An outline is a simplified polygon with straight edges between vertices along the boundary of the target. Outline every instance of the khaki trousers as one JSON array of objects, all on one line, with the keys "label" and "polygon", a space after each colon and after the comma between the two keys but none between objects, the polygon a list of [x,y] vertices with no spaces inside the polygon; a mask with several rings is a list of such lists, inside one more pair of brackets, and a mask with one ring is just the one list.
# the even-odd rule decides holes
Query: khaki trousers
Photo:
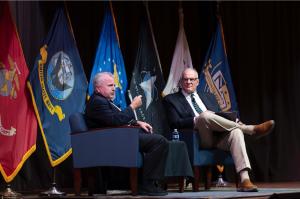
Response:
[{"label": "khaki trousers", "polygon": [[217,115],[209,111],[205,111],[195,118],[195,129],[198,131],[201,138],[201,146],[204,148],[211,148],[215,147],[222,150],[230,151],[234,161],[237,174],[238,173],[245,168],[251,169],[251,167],[247,153],[244,138],[243,126],[237,123]]}]

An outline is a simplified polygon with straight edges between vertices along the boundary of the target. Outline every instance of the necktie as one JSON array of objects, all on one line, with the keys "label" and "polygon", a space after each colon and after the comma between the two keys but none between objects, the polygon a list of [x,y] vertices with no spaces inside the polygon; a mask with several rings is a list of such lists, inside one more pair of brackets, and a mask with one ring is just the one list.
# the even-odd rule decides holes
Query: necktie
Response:
[{"label": "necktie", "polygon": [[195,99],[195,97],[193,93],[192,92],[191,97],[192,104],[195,109],[198,113],[201,113],[202,111],[198,104],[197,103]]}]

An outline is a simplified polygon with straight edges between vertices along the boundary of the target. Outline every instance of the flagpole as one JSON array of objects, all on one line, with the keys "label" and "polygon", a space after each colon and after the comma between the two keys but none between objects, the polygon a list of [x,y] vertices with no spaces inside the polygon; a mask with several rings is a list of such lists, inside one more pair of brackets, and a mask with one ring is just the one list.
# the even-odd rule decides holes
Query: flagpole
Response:
[{"label": "flagpole", "polygon": [[221,16],[220,7],[220,3],[222,2],[218,1],[217,2],[217,12],[216,10],[217,14],[216,12],[218,23],[219,21],[221,32],[222,38],[222,42],[224,46],[225,55],[227,56],[226,44],[225,41],[223,27]]},{"label": "flagpole", "polygon": [[[68,22],[68,26],[70,29],[71,35],[72,33],[73,39],[74,41],[76,46],[77,46],[77,44],[75,36],[72,25],[71,20],[69,14],[68,8],[65,0],[64,2],[64,6],[66,15]],[[87,94],[86,98],[89,99],[89,97]],[[79,55],[78,49],[76,48],[78,53]],[[80,58],[80,60],[82,66],[82,62]]]},{"label": "flagpole", "polygon": [[41,195],[53,197],[54,196],[62,196],[67,194],[64,192],[59,191],[56,186],[56,167],[53,167],[53,178],[52,187],[49,188],[48,191],[42,192]]},{"label": "flagpole", "polygon": [[[132,96],[130,90],[128,90],[128,96],[130,100],[131,103],[132,101]],[[133,110],[134,114],[136,120],[138,120],[136,112],[136,110]]]},{"label": "flagpole", "polygon": [[[218,172],[219,172],[218,179],[212,183],[217,187],[225,187],[229,186],[229,183],[227,181],[223,180],[223,178],[222,174],[224,170],[224,165],[216,165]],[[222,23],[220,11],[220,1],[217,1],[217,11],[216,9],[217,20],[220,25],[221,33],[221,37],[224,48],[224,52],[227,57],[227,55],[225,41],[224,36]]]},{"label": "flagpole", "polygon": [[64,3],[64,8],[68,22],[68,23],[70,30],[71,33],[74,39],[75,44],[77,47],[77,44],[74,33],[71,21],[68,10],[67,5],[65,0]]},{"label": "flagpole", "polygon": [[112,15],[114,26],[117,39],[119,46],[120,48],[120,43],[118,33],[118,31],[115,18],[113,8],[112,3],[113,2],[109,1],[109,4]]},{"label": "flagpole", "polygon": [[150,14],[148,8],[148,1],[146,2],[144,2],[145,8],[146,6],[146,11],[149,24],[151,34],[154,46],[154,47],[156,54],[158,62],[161,72],[162,74],[162,69],[160,60],[158,51],[156,43],[154,34],[151,21]]}]

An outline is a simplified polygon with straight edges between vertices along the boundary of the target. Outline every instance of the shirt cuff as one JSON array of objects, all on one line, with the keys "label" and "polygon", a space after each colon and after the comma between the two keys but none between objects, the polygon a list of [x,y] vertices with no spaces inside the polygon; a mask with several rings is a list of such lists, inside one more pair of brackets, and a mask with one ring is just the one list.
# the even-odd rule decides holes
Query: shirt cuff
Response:
[{"label": "shirt cuff", "polygon": [[133,125],[133,126],[137,125],[137,120],[133,119],[128,122],[129,125]]}]

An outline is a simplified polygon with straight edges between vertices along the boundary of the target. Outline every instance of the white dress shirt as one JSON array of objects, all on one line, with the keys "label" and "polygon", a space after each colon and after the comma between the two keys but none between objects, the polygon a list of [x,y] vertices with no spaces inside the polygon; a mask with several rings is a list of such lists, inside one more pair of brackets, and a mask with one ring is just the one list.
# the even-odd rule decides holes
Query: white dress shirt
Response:
[{"label": "white dress shirt", "polygon": [[[195,110],[195,109],[192,103],[191,96],[192,95],[185,92],[186,91],[181,90],[183,95],[184,95],[193,111],[196,117],[200,114]],[[200,98],[196,91],[192,94],[194,94],[194,97],[196,102],[202,111],[203,112],[207,110],[207,109],[203,102]]]}]

